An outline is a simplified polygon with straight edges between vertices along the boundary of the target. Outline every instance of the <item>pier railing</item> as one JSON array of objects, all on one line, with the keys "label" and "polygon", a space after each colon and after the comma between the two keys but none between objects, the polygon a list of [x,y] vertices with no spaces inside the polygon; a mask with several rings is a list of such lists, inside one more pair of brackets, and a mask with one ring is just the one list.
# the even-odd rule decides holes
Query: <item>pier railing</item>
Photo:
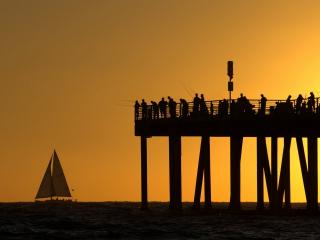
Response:
[{"label": "pier railing", "polygon": [[[275,113],[286,114],[290,111],[290,114],[300,115],[307,114],[315,114],[320,112],[319,103],[320,96],[319,98],[315,98],[315,106],[311,108],[308,108],[307,103],[304,108],[300,105],[298,110],[296,104],[296,100],[292,100],[288,101],[283,99],[275,99],[267,100],[265,110],[261,111],[261,99],[248,99],[247,104],[248,102],[249,106],[239,107],[237,99],[232,99],[231,103],[227,100],[215,100],[205,101],[205,108],[200,110],[195,111],[193,102],[187,102],[187,111],[183,109],[183,105],[179,101],[176,105],[174,113],[167,104],[165,111],[164,110],[165,114],[161,113],[158,105],[156,108],[152,105],[148,105],[145,107],[139,106],[139,108],[135,110],[135,120],[153,120],[175,118],[183,118],[204,117],[208,118],[217,117],[225,117],[242,114],[243,115],[271,115]],[[307,99],[302,100],[306,103],[307,100]]]}]

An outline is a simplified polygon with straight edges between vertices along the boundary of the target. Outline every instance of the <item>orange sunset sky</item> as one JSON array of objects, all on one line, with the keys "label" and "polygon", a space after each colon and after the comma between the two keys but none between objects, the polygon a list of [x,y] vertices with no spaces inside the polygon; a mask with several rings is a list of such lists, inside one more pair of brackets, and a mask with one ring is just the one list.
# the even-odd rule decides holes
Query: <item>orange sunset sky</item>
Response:
[{"label": "orange sunset sky", "polygon": [[[248,0],[210,1],[124,0],[106,1],[60,0],[51,1],[31,0],[1,0],[0,8],[0,201],[33,201],[53,150],[56,149],[75,198],[81,201],[140,201],[140,139],[134,136],[133,105],[135,99],[158,100],[163,96],[181,97],[191,100],[190,94],[203,93],[208,100],[228,97],[227,88],[226,61],[235,60],[235,90],[232,96],[237,97],[242,92],[249,98],[258,98],[262,92],[269,99],[285,99],[289,93],[295,98],[300,93],[307,96],[313,90],[316,96],[320,96],[320,1],[274,0],[266,1]],[[148,163],[149,199],[155,201],[169,201],[168,173],[168,138],[150,138],[148,142]],[[229,201],[229,138],[211,138],[212,201]],[[193,201],[200,142],[200,138],[182,138],[182,171],[183,201]],[[249,138],[244,141],[242,160],[241,201],[256,201],[256,139]],[[292,201],[305,201],[295,139],[292,143],[291,167]]]}]

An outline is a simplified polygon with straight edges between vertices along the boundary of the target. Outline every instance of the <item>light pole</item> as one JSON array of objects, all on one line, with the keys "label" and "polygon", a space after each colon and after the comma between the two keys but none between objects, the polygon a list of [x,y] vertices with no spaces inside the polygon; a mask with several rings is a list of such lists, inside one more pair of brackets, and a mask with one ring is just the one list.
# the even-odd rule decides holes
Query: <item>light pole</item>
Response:
[{"label": "light pole", "polygon": [[232,83],[233,75],[233,61],[228,61],[227,64],[227,74],[229,77],[228,85],[229,97],[229,105],[228,110],[229,108],[229,114],[231,111],[231,94],[233,90],[233,81]]}]

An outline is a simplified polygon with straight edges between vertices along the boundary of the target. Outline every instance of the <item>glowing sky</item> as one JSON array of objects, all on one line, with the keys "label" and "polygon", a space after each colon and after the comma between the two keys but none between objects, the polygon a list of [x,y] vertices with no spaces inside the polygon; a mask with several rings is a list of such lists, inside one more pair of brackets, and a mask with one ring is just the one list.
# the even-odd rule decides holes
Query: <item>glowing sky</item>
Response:
[{"label": "glowing sky", "polygon": [[[177,1],[150,0],[142,1],[124,0],[106,1],[58,0],[52,1],[30,0],[1,0],[0,5],[0,195],[0,201],[33,201],[53,149],[57,150],[70,187],[74,189],[74,197],[82,201],[136,201],[140,200],[140,140],[134,136],[133,103],[134,99],[159,100],[162,96],[183,97],[189,99],[194,92],[204,93],[207,99],[227,98],[226,83],[226,60],[235,60],[235,97],[242,92],[250,98],[258,98],[262,92],[269,98],[286,98],[289,93],[295,98],[299,93],[308,94],[311,90],[320,96],[320,2],[308,0],[300,1],[289,0],[277,1],[238,0],[228,1]],[[168,182],[168,140],[164,138],[151,138],[149,142],[149,200],[167,201],[169,193]],[[229,201],[229,139],[214,137],[211,141],[212,201]],[[183,201],[189,201],[193,199],[200,142],[198,138],[184,138],[182,148]],[[255,139],[245,139],[242,160],[242,201],[256,201],[256,160]],[[292,141],[292,201],[305,201],[295,142]]]}]

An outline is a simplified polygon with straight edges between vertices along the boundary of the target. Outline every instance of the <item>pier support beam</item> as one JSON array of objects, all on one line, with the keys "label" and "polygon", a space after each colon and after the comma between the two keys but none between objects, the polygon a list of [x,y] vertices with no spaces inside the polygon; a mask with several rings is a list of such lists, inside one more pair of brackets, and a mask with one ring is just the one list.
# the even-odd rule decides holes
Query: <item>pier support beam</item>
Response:
[{"label": "pier support beam", "polygon": [[298,151],[300,163],[304,186],[308,209],[314,211],[318,211],[318,182],[317,149],[317,137],[307,137],[308,153],[308,166],[307,166],[305,153],[303,143],[302,137],[296,137]]},{"label": "pier support beam", "polygon": [[318,210],[318,169],[317,158],[318,154],[317,145],[317,137],[308,137],[308,165],[309,179],[310,187],[309,185],[310,191],[310,195],[309,193],[310,199],[310,205],[308,206],[311,210],[316,211]]},{"label": "pier support beam", "polygon": [[[270,205],[271,209],[275,210],[282,207],[283,202],[283,198],[285,198],[285,208],[291,208],[290,178],[290,153],[291,137],[284,137],[284,147],[283,151],[279,184],[277,180],[278,176],[277,169],[277,138],[272,136],[271,141],[271,172],[270,169],[267,150],[266,141],[265,137],[258,137],[257,140],[257,209],[264,209],[263,172],[265,173],[266,182],[268,193]],[[305,160],[301,160],[304,155],[303,151],[302,140],[300,145],[299,138],[297,141],[300,160],[305,163],[300,165],[303,173],[304,179],[306,178],[304,172],[306,172],[306,165]]]},{"label": "pier support beam", "polygon": [[281,170],[279,181],[278,194],[278,202],[279,206],[282,206],[283,201],[283,197],[285,197],[285,208],[290,209],[291,207],[291,201],[290,180],[290,153],[291,137],[284,137],[284,146],[282,159]]},{"label": "pier support beam", "polygon": [[229,209],[235,210],[239,210],[241,208],[240,197],[240,180],[241,178],[240,174],[241,170],[241,157],[242,149],[243,137],[239,136],[231,136],[230,139],[230,200]]},{"label": "pier support beam", "polygon": [[264,196],[263,177],[263,159],[265,156],[264,157],[263,147],[264,141],[264,137],[258,137],[257,140],[257,209],[260,210],[264,209],[265,208],[264,203]]},{"label": "pier support beam", "polygon": [[147,184],[147,137],[143,136],[141,136],[141,209],[147,209],[148,207],[148,203]]},{"label": "pier support beam", "polygon": [[257,210],[261,210],[265,208],[264,201],[264,188],[263,173],[265,173],[266,182],[268,193],[270,203],[272,200],[271,180],[271,176],[270,167],[269,163],[267,150],[266,139],[265,137],[257,137]]},{"label": "pier support beam", "polygon": [[279,208],[278,199],[278,138],[276,137],[271,137],[271,194],[272,194],[270,202],[270,208],[273,210],[275,210]]},{"label": "pier support beam", "polygon": [[296,140],[299,158],[302,175],[303,179],[305,194],[307,203],[307,207],[310,208],[312,204],[311,205],[310,196],[310,183],[308,168],[307,166],[305,153],[303,143],[302,137],[296,137]]},{"label": "pier support beam", "polygon": [[205,207],[207,208],[211,208],[211,184],[210,163],[210,137],[208,136],[202,136],[201,143],[200,153],[198,167],[197,175],[195,192],[194,199],[194,207],[199,209],[200,205],[201,190],[202,188],[203,176],[204,174],[204,185],[205,203]]},{"label": "pier support beam", "polygon": [[169,168],[170,196],[170,208],[173,209],[181,209],[182,207],[182,199],[181,178],[181,136],[169,136]]}]

